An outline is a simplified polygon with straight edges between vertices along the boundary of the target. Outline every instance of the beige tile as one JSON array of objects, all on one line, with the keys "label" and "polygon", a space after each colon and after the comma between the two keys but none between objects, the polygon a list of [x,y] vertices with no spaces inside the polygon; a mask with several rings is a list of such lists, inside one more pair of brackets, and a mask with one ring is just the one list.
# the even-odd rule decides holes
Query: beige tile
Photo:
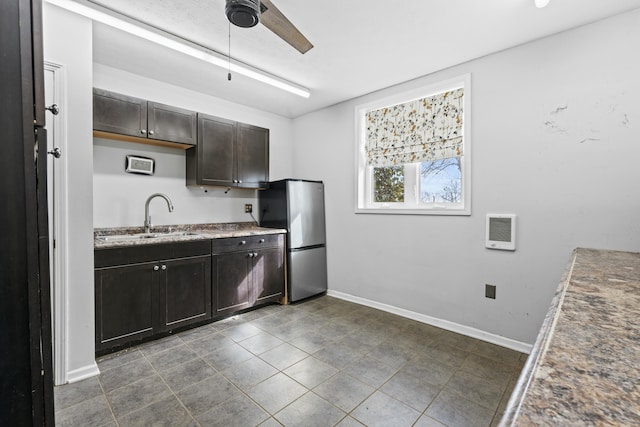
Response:
[{"label": "beige tile", "polygon": [[296,426],[315,427],[332,426],[346,416],[347,414],[329,403],[312,392],[308,392],[275,415],[276,419],[286,426]]},{"label": "beige tile", "polygon": [[311,389],[325,381],[336,373],[338,370],[332,366],[314,357],[308,357],[284,370],[284,373],[301,384]]},{"label": "beige tile", "polygon": [[350,412],[374,392],[376,389],[342,372],[339,372],[328,380],[316,387],[313,391],[324,399],[346,412]]},{"label": "beige tile", "polygon": [[436,398],[424,414],[451,427],[462,427],[488,425],[490,424],[495,411],[486,408],[456,395],[443,391]]},{"label": "beige tile", "polygon": [[395,427],[412,426],[420,416],[420,412],[417,411],[379,391],[376,392],[356,408],[350,415],[363,424],[370,427],[384,427],[393,426]]},{"label": "beige tile", "polygon": [[280,373],[260,383],[247,391],[249,396],[260,405],[272,414],[274,414],[297,399],[308,391],[306,388],[284,374]]},{"label": "beige tile", "polygon": [[113,407],[121,426],[164,424],[191,426],[200,425],[246,426],[309,425],[316,422],[344,427],[381,425],[431,427],[498,424],[527,355],[385,312],[326,296],[291,306],[268,306],[99,359],[100,377],[56,388],[57,419],[61,425],[78,425],[90,420],[92,425],[116,425],[109,404]]}]

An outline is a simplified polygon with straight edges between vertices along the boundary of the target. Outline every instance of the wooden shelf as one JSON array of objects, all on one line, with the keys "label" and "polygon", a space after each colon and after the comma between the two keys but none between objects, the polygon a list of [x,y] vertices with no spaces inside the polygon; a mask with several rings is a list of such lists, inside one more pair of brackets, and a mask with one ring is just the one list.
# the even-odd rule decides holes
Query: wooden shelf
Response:
[{"label": "wooden shelf", "polygon": [[167,141],[157,140],[126,135],[112,133],[101,131],[93,130],[93,136],[99,138],[109,139],[143,144],[173,148],[185,150],[194,147],[194,145],[171,142]]}]

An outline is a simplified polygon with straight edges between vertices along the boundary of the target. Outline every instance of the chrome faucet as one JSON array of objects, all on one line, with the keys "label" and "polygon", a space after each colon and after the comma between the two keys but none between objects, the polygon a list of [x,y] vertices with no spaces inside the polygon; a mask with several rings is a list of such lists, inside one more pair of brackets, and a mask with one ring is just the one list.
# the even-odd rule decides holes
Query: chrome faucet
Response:
[{"label": "chrome faucet", "polygon": [[145,206],[145,210],[144,233],[150,233],[151,225],[152,227],[151,220],[149,213],[149,204],[153,198],[158,197],[164,198],[167,203],[169,212],[173,212],[173,205],[169,197],[164,194],[160,193],[155,193],[150,195],[146,201]]}]

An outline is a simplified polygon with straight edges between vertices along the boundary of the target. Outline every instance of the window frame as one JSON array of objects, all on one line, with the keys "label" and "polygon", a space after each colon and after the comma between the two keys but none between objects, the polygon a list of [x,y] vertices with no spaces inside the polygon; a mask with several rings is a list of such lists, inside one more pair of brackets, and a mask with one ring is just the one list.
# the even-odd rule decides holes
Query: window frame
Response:
[{"label": "window frame", "polygon": [[[450,215],[467,216],[471,215],[471,146],[470,141],[471,119],[471,75],[468,74],[454,78],[424,86],[355,106],[355,135],[355,214],[399,214],[422,215]],[[419,163],[405,163],[405,201],[401,203],[379,203],[373,202],[373,166],[367,165],[365,146],[366,129],[365,116],[368,111],[382,108],[437,94],[460,87],[464,87],[463,126],[463,156],[460,157],[461,163],[462,206],[458,204],[452,205],[439,203],[431,204],[420,203],[418,193],[419,175]],[[414,192],[414,201],[407,202],[407,193]],[[416,170],[408,173],[412,169]]]}]

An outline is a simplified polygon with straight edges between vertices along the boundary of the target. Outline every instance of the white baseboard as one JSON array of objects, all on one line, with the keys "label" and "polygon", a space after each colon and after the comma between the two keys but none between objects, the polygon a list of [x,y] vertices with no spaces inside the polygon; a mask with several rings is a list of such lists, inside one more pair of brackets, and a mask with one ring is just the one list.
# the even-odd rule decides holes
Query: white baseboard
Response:
[{"label": "white baseboard", "polygon": [[437,327],[488,342],[524,353],[529,354],[533,345],[483,331],[478,329],[422,314],[371,300],[332,290],[326,292],[330,296],[374,308]]},{"label": "white baseboard", "polygon": [[73,370],[67,372],[67,382],[72,383],[80,381],[100,374],[99,368],[94,361],[92,364]]}]

